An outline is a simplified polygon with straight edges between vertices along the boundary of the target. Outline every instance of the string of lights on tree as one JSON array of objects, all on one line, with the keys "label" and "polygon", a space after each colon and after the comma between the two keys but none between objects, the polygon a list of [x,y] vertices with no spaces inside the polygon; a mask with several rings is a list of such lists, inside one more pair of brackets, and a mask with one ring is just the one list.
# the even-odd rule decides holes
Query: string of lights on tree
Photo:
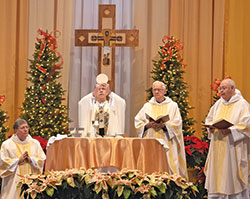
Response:
[{"label": "string of lights on tree", "polygon": [[66,99],[63,96],[65,92],[62,87],[61,83],[57,82],[60,77],[60,71],[62,68],[63,61],[62,57],[59,52],[56,51],[57,47],[56,36],[52,36],[60,33],[57,31],[50,33],[45,32],[40,29],[38,30],[39,36],[35,45],[35,51],[33,55],[33,59],[28,61],[30,62],[27,81],[32,84],[26,88],[25,95],[25,99],[22,105],[20,118],[25,119],[28,123],[30,127],[30,134],[33,136],[40,136],[47,139],[58,134],[68,134],[68,125],[69,121],[68,114],[68,110],[67,106],[63,105],[62,101]]},{"label": "string of lights on tree", "polygon": [[[8,113],[1,109],[0,110],[0,145],[6,138],[6,134],[9,130],[8,126],[5,125],[5,123],[6,123],[8,119],[7,114]],[[1,95],[0,98],[0,108],[2,108],[1,107],[5,100],[5,96],[3,95]]]},{"label": "string of lights on tree", "polygon": [[[192,109],[187,99],[189,94],[187,90],[187,84],[183,78],[184,70],[186,65],[182,63],[183,59],[180,52],[183,48],[181,42],[174,37],[164,36],[162,40],[163,44],[158,52],[159,56],[160,56],[159,60],[153,60],[153,64],[154,66],[152,72],[152,77],[156,82],[156,80],[164,82],[167,90],[166,95],[178,104],[182,118],[183,122],[183,132],[184,136],[189,136],[193,135],[194,131],[193,127],[192,127],[195,121],[193,118],[188,117],[189,110]],[[152,96],[152,92],[151,88],[148,90],[149,94],[149,100]]]}]

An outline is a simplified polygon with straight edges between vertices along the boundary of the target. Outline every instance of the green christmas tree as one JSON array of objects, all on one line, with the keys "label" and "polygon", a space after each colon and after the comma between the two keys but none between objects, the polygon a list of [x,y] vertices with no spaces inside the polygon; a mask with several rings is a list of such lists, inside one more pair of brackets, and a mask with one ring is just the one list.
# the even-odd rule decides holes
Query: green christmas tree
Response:
[{"label": "green christmas tree", "polygon": [[[183,48],[183,47],[179,40],[175,39],[174,37],[164,36],[162,40],[163,44],[158,52],[160,56],[159,60],[153,60],[153,64],[154,66],[152,72],[152,77],[156,82],[156,80],[164,82],[166,86],[167,90],[166,96],[170,97],[174,101],[178,104],[181,114],[183,122],[183,130],[184,136],[191,136],[194,132],[193,125],[195,121],[193,118],[188,117],[189,110],[193,108],[189,104],[188,100],[187,100],[189,92],[187,90],[187,84],[184,80],[183,77],[185,66],[182,62],[183,60],[181,56],[180,52]],[[152,96],[152,88],[148,89],[150,99]]]},{"label": "green christmas tree", "polygon": [[39,37],[35,46],[35,53],[33,54],[33,58],[30,62],[27,81],[29,81],[31,86],[27,87],[25,93],[25,99],[21,108],[21,113],[20,118],[25,119],[28,123],[30,127],[30,134],[33,136],[40,136],[47,140],[50,136],[55,136],[58,134],[68,134],[68,125],[69,121],[68,114],[68,108],[62,104],[63,96],[65,92],[62,87],[61,83],[57,82],[60,77],[60,71],[62,63],[63,63],[61,55],[55,50],[57,49],[56,38],[50,32],[50,34],[39,29],[38,31]]},{"label": "green christmas tree", "polygon": [[[5,125],[6,121],[7,123],[8,116],[7,118],[7,113],[4,111],[0,109],[0,146],[2,143],[6,138],[6,134],[9,130],[10,129],[6,126]],[[0,107],[1,107],[5,100],[5,96],[3,95],[1,96],[0,97]]]}]

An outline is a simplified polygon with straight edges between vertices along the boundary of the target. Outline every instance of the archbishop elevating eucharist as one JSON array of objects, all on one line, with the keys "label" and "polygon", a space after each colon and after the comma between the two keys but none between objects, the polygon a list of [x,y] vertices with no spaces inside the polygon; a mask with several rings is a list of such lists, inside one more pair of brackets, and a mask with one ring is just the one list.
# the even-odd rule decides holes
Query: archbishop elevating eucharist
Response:
[{"label": "archbishop elevating eucharist", "polygon": [[79,108],[79,128],[84,129],[81,132],[81,137],[100,137],[98,136],[107,137],[115,137],[119,136],[122,137],[124,133],[125,123],[125,111],[126,105],[125,100],[113,92],[111,92],[109,86],[108,81],[108,77],[104,74],[99,74],[96,79],[96,84],[93,92],[85,96],[80,100],[78,104]]}]

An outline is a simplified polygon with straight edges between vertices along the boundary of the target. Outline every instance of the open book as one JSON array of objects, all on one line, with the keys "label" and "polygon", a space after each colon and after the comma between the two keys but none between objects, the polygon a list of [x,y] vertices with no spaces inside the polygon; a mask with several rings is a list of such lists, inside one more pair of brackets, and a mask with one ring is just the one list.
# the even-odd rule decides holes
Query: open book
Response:
[{"label": "open book", "polygon": [[220,119],[218,120],[217,120],[208,124],[201,124],[204,126],[210,128],[225,129],[226,129],[234,125],[235,124],[233,124],[230,122],[224,119]]},{"label": "open book", "polygon": [[156,117],[150,116],[146,113],[145,112],[146,117],[149,121],[153,121],[157,123],[163,122],[164,123],[168,121],[170,120],[168,119],[170,119],[168,114],[166,115],[160,115]]}]

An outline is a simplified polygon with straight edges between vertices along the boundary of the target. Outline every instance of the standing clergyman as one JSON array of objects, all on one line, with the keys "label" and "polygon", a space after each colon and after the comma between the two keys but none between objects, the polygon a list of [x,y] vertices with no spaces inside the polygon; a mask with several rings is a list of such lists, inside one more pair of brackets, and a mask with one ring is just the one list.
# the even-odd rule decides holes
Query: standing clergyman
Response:
[{"label": "standing clergyman", "polygon": [[125,112],[126,104],[125,100],[113,92],[110,92],[107,75],[101,74],[96,77],[97,82],[95,88],[93,92],[85,96],[80,100],[78,104],[79,108],[79,127],[83,129],[82,137],[93,137],[97,136],[114,137],[123,137],[125,129]]},{"label": "standing clergyman", "polygon": [[[165,97],[166,92],[166,88],[164,83],[159,81],[154,81],[152,88],[153,96],[150,101],[146,103],[138,113],[135,118],[135,126],[139,133],[139,137],[154,138],[160,139],[168,149],[166,153],[169,168],[168,172],[171,174],[178,174],[188,179],[186,164],[186,159],[184,145],[184,141],[182,131],[182,120],[177,103],[173,101],[168,97]],[[160,116],[164,116],[165,117],[156,120],[156,121],[148,117],[157,118]],[[168,119],[162,119],[166,117]]]},{"label": "standing clergyman", "polygon": [[223,129],[217,129],[212,127],[208,128],[208,138],[211,139],[210,146],[205,168],[206,180],[205,187],[208,191],[208,198],[213,199],[249,199],[249,190],[248,188],[249,184],[248,180],[249,176],[250,138],[250,107],[247,101],[241,96],[240,92],[235,92],[235,84],[233,80],[229,79],[224,79],[219,86],[219,91],[222,97],[212,106],[206,119],[206,124],[209,124],[220,119],[226,120],[234,124],[231,127]]},{"label": "standing clergyman", "polygon": [[2,199],[18,199],[19,192],[17,189],[17,181],[19,177],[18,175],[33,174],[38,174],[42,173],[43,169],[44,162],[46,157],[38,141],[32,138],[29,134],[29,129],[28,125],[26,121],[22,119],[17,119],[14,124],[14,128],[15,134],[10,138],[3,142],[1,147],[0,170],[0,174],[2,179],[1,196]]}]

